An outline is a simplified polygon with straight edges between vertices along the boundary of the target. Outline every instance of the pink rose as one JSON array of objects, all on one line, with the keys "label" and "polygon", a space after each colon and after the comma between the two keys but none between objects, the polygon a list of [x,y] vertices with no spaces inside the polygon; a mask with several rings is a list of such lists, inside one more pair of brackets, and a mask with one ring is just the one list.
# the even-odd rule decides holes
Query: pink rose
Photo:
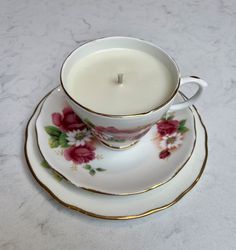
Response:
[{"label": "pink rose", "polygon": [[93,145],[89,144],[84,144],[86,145],[74,146],[70,147],[64,151],[64,155],[66,160],[71,161],[73,161],[73,163],[78,164],[87,163],[92,160],[95,159],[95,148]]},{"label": "pink rose", "polygon": [[169,153],[168,149],[164,149],[166,150],[161,151],[159,155],[160,159],[164,159],[170,156],[170,151]]},{"label": "pink rose", "polygon": [[70,107],[67,107],[63,109],[63,114],[57,113],[53,113],[52,116],[52,120],[54,125],[58,126],[61,130],[65,132],[69,131],[78,130],[82,130],[87,127],[86,126],[81,120],[74,112]]},{"label": "pink rose", "polygon": [[177,120],[163,120],[157,123],[157,125],[158,131],[161,136],[168,135],[166,134],[171,134],[177,131],[179,125],[179,121]]}]

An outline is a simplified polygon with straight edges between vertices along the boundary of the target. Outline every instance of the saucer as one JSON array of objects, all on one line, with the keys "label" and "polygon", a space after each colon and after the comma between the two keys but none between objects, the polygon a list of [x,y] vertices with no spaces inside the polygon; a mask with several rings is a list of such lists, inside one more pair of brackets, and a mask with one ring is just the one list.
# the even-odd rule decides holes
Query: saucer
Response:
[{"label": "saucer", "polygon": [[[166,114],[137,144],[128,150],[120,151],[116,151],[106,148],[94,137],[86,126],[67,104],[64,98],[64,92],[59,88],[55,88],[48,96],[45,100],[40,110],[36,123],[36,132],[38,145],[41,153],[49,165],[59,173],[75,185],[88,190],[105,194],[122,195],[127,195],[145,192],[160,186],[173,178],[184,166],[190,158],[194,150],[196,137],[195,120],[191,109]],[[178,94],[177,101],[183,101],[182,97]]]},{"label": "saucer", "polygon": [[55,199],[65,206],[72,209],[94,217],[106,219],[119,219],[121,220],[139,218],[162,210],[168,208],[177,202],[187,193],[192,189],[199,180],[204,170],[207,159],[207,135],[206,130],[195,108],[193,110],[193,114],[195,118],[197,135],[194,152],[184,168],[170,181],[156,189],[140,194],[129,196],[111,196],[90,192],[76,187],[69,182],[59,178],[55,178],[50,169],[43,167],[41,164],[44,160],[37,147],[35,128],[35,121],[41,107],[40,104],[28,123],[26,131],[25,152],[26,159],[30,170],[38,183]]}]

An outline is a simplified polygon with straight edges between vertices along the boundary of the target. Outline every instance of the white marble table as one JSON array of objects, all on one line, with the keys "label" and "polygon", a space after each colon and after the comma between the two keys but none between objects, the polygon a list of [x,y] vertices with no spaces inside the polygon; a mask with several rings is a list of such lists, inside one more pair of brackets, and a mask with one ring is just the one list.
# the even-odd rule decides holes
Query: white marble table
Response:
[{"label": "white marble table", "polygon": [[[148,1],[130,1],[63,0],[57,1],[1,0],[0,5],[0,178],[0,249],[83,249],[132,249],[236,249],[236,86],[236,0],[215,0],[200,1],[196,0]],[[27,168],[23,154],[24,134],[25,127],[34,107],[45,94],[58,84],[60,67],[63,60],[68,53],[84,40],[111,35],[128,35],[142,38],[156,43],[168,51],[178,62],[183,75],[193,74],[201,76],[210,83],[203,98],[197,105],[207,127],[209,135],[209,157],[206,170],[200,182],[184,199],[169,209],[145,218],[129,221],[108,221],[91,218],[69,210],[63,207],[46,194],[33,179]]]}]

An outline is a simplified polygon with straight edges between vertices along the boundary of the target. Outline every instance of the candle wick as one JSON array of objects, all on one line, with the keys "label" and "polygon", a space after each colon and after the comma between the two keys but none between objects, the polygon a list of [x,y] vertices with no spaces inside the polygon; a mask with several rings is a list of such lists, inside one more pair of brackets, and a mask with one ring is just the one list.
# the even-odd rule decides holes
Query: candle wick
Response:
[{"label": "candle wick", "polygon": [[123,78],[124,74],[123,73],[119,73],[118,76],[117,82],[120,84],[124,83],[123,82]]}]

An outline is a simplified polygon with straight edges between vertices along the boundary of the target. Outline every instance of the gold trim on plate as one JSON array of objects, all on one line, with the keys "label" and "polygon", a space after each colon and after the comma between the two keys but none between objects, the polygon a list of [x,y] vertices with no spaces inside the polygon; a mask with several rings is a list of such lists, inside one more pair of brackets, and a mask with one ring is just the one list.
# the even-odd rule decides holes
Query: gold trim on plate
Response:
[{"label": "gold trim on plate", "polygon": [[[187,163],[191,157],[194,151],[196,143],[197,132],[196,129],[196,122],[191,107],[187,108],[191,111],[193,117],[194,129],[194,140],[192,149],[190,153],[190,154],[185,161],[172,176],[168,179],[143,190],[130,193],[127,192],[123,193],[118,193],[114,194],[101,191],[90,188],[79,186],[74,184],[66,177],[61,173],[56,170],[48,163],[43,154],[40,147],[38,138],[38,134],[37,129],[35,124],[35,126],[36,140],[39,151],[43,159],[47,162],[51,169],[52,169],[64,178],[75,186],[91,192],[107,195],[120,196],[134,195],[144,193],[159,187],[173,179],[183,168]],[[36,119],[36,123],[42,111],[44,103],[46,99],[54,90],[59,89],[60,89],[60,85],[59,87],[53,89],[50,93],[45,96],[41,102],[42,102],[42,106],[41,106],[37,116]],[[138,140],[131,145],[128,146],[124,148],[120,147],[121,148],[115,148],[115,147],[112,149],[118,149],[120,150],[129,148],[127,147],[131,147],[135,144],[139,142]],[[100,141],[104,146],[109,148],[110,146],[103,142]],[[187,98],[183,93],[179,91],[182,96],[186,99]],[[33,116],[36,111],[36,109],[33,114]]]},{"label": "gold trim on plate", "polygon": [[46,191],[57,201],[66,207],[71,209],[96,218],[111,220],[124,220],[140,218],[168,208],[172,206],[176,203],[190,191],[196,184],[200,179],[204,171],[206,164],[208,156],[208,140],[207,131],[205,126],[200,115],[195,106],[193,106],[193,107],[197,113],[201,123],[204,129],[205,135],[205,151],[206,151],[204,160],[200,171],[197,177],[191,185],[176,198],[171,202],[167,204],[160,207],[155,208],[142,213],[141,214],[124,216],[109,216],[101,215],[89,212],[84,210],[80,208],[66,203],[61,200],[44,184],[40,181],[34,172],[28,158],[27,151],[28,126],[37,109],[41,103],[43,99],[51,93],[54,89],[46,95],[40,102],[36,107],[27,124],[25,132],[25,137],[24,152],[27,163],[28,166],[33,176],[40,186]]},{"label": "gold trim on plate", "polygon": [[41,102],[37,105],[37,106],[34,112],[28,121],[25,133],[25,140],[24,151],[27,163],[30,170],[33,176],[40,186],[48,192],[53,198],[66,207],[71,209],[96,218],[111,220],[124,220],[140,218],[168,208],[175,204],[176,203],[183,197],[194,187],[201,177],[204,171],[206,164],[208,156],[208,148],[207,144],[208,140],[207,131],[205,126],[202,121],[202,119],[195,106],[193,106],[198,115],[205,132],[205,146],[206,154],[200,171],[197,177],[192,184],[175,199],[171,202],[167,204],[160,207],[149,210],[140,214],[135,215],[123,216],[109,216],[101,215],[89,212],[84,210],[80,208],[66,203],[61,200],[44,184],[40,181],[34,172],[32,168],[28,158],[26,145],[27,141],[28,133],[28,128],[30,121],[34,115],[34,114]]}]

